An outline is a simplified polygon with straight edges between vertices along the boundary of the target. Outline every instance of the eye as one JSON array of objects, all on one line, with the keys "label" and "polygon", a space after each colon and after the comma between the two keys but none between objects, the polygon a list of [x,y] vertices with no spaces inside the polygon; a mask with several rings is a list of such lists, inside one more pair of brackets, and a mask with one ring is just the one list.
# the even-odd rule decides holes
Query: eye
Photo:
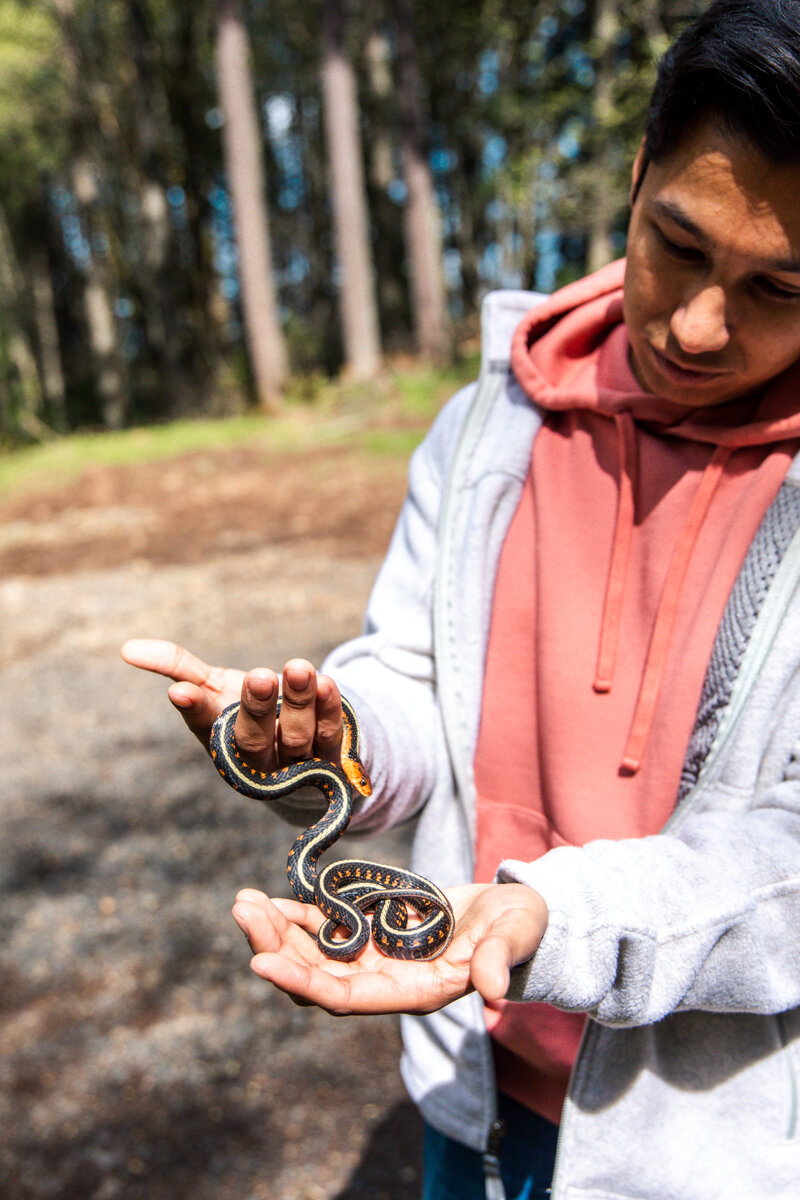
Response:
[{"label": "eye", "polygon": [[669,255],[683,262],[702,262],[705,258],[704,251],[695,246],[679,244],[668,237],[658,225],[654,225],[653,228],[662,247]]},{"label": "eye", "polygon": [[754,279],[755,286],[762,292],[771,298],[781,301],[786,302],[800,301],[800,289],[795,289],[787,285],[783,285],[775,281],[763,276],[759,276]]}]

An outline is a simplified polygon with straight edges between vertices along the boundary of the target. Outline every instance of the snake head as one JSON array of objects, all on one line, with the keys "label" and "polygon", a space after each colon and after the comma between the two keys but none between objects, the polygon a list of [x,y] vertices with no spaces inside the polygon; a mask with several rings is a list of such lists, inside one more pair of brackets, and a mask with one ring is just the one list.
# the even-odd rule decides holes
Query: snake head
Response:
[{"label": "snake head", "polygon": [[342,762],[342,768],[352,788],[359,794],[365,797],[370,796],[372,792],[372,785],[369,776],[360,760],[356,758],[345,758]]}]

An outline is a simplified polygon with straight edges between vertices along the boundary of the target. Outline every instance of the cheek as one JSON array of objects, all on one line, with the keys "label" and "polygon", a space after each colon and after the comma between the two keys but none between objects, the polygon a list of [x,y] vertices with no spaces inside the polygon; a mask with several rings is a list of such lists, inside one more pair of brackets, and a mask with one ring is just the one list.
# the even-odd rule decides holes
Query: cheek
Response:
[{"label": "cheek", "polygon": [[800,359],[800,317],[786,330],[777,329],[775,322],[753,322],[740,326],[737,332],[739,343],[742,348],[751,375],[760,380],[765,380],[781,373]]},{"label": "cheek", "polygon": [[629,232],[623,312],[632,342],[647,329],[652,333],[667,326],[675,305],[674,284],[657,248],[634,213]]},{"label": "cheek", "polygon": [[633,340],[642,335],[646,327],[661,319],[665,319],[664,289],[657,286],[655,274],[646,263],[638,262],[629,267],[627,271],[623,307],[623,313],[629,333],[629,337]]}]

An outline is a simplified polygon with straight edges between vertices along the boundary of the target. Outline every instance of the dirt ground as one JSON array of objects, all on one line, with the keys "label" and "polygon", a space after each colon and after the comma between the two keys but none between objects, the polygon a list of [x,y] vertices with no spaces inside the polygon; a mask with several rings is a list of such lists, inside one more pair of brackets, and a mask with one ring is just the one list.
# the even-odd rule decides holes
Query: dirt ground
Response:
[{"label": "dirt ground", "polygon": [[[196,454],[154,466],[94,467],[76,482],[0,504],[0,730],[4,750],[0,813],[0,890],[3,936],[0,946],[0,1192],[5,1200],[402,1200],[418,1195],[420,1128],[398,1076],[398,1028],[393,1018],[340,1020],[296,1006],[249,972],[247,948],[229,913],[234,894],[243,885],[286,887],[284,869],[292,832],[258,804],[239,798],[219,781],[165,699],[165,683],[123,665],[118,644],[132,636],[173,637],[214,663],[279,666],[292,654],[319,660],[330,646],[355,633],[404,491],[404,468],[392,460],[359,460],[344,447],[282,463],[253,449]],[[369,841],[369,857],[397,863],[406,859],[410,832],[406,829]]]}]

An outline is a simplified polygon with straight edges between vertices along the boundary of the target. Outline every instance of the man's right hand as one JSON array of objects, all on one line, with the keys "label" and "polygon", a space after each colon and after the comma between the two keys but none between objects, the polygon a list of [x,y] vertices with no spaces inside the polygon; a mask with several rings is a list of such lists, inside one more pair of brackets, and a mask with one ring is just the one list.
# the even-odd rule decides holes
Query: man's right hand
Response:
[{"label": "man's right hand", "polygon": [[[302,659],[293,659],[286,663],[281,682],[275,672],[265,668],[256,668],[246,673],[235,669],[210,666],[189,651],[173,642],[154,639],[132,639],[121,647],[122,659],[132,665],[174,680],[168,691],[168,698],[180,712],[187,726],[207,749],[212,726],[218,715],[233,702],[242,701],[233,732],[237,743],[260,769],[270,771],[313,756],[339,762],[342,730],[341,698],[337,686],[330,677],[317,674],[312,664]],[[280,719],[275,721],[279,693],[283,696]]]}]

